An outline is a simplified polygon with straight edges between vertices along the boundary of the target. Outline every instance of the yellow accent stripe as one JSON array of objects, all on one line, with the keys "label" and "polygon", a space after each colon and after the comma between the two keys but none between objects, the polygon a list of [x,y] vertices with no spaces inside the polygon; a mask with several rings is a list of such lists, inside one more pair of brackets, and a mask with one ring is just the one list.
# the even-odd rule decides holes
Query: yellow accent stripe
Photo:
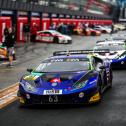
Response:
[{"label": "yellow accent stripe", "polygon": [[92,102],[96,102],[100,100],[100,96],[99,92],[97,93],[90,98],[89,102],[91,103]]}]

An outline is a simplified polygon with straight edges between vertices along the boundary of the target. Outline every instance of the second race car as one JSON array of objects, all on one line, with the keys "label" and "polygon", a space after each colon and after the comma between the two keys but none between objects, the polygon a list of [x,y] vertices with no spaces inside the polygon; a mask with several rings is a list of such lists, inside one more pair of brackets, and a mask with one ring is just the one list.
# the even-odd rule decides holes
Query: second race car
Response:
[{"label": "second race car", "polygon": [[111,33],[111,28],[107,27],[109,26],[103,26],[98,25],[94,26],[94,29],[100,31],[102,33]]},{"label": "second race car", "polygon": [[[77,50],[73,50],[69,51],[63,51],[55,52],[53,56],[43,61],[42,62],[37,68],[33,69],[29,69],[27,70],[31,73],[30,74],[24,75],[20,80],[18,95],[19,97],[19,101],[21,106],[39,104],[80,104],[95,103],[100,101],[103,93],[107,87],[111,87],[112,85],[112,78],[113,78],[111,66],[110,62],[107,61],[109,60],[104,61],[99,58],[88,53],[92,52],[93,51]],[[99,52],[103,52],[105,51],[101,51]]]},{"label": "second race car", "polygon": [[101,34],[101,32],[97,30],[95,30],[91,28],[77,28],[75,29],[74,30],[74,34],[79,35],[93,36],[100,36]]},{"label": "second race car", "polygon": [[72,43],[72,38],[70,36],[64,35],[54,30],[46,30],[44,31],[39,31],[37,32],[36,41],[42,42],[55,43],[62,43],[67,44]]},{"label": "second race car", "polygon": [[0,45],[0,60],[6,59],[7,57],[7,50],[5,46]]},{"label": "second race car", "polygon": [[126,68],[126,42],[125,42],[121,40],[116,39],[114,40],[110,40],[98,41],[95,47],[94,46],[94,50],[101,49],[101,50],[108,49],[110,52],[108,54],[104,53],[95,53],[95,55],[103,59],[107,59],[106,58],[110,60],[112,63],[112,67],[115,68]]},{"label": "second race car", "polygon": [[[0,44],[0,59],[1,61],[6,60],[8,60],[8,56],[7,49],[3,44]],[[15,54],[15,50],[13,53],[13,59],[16,60]]]}]

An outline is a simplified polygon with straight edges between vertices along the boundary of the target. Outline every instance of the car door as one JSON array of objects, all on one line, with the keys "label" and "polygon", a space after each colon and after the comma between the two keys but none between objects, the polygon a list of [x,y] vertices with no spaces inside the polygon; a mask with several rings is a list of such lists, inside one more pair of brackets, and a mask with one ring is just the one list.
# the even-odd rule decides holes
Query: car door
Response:
[{"label": "car door", "polygon": [[53,42],[53,37],[52,33],[48,32],[43,32],[42,35],[42,41],[47,42]]}]

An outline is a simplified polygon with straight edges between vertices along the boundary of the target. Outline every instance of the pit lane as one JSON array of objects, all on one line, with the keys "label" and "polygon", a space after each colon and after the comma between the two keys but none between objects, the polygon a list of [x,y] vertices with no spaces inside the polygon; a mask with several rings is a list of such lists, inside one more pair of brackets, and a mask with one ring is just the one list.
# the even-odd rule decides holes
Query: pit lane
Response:
[{"label": "pit lane", "polygon": [[[125,101],[126,95],[126,77],[125,79],[126,74],[126,70],[114,70],[114,74],[113,87],[112,89],[107,91],[104,95],[103,100],[100,104],[96,105],[88,106],[69,106],[61,107],[57,106],[52,108],[53,107],[48,106],[40,107],[41,108],[20,109],[18,106],[18,102],[16,101],[13,103],[2,109],[1,108],[0,119],[0,125],[3,126],[9,126],[13,125],[20,126],[24,126],[28,125],[33,126],[62,126],[66,125],[70,126],[102,126],[100,125],[107,126],[113,125],[116,126],[125,126],[126,122],[126,99]],[[18,59],[21,61],[18,63],[14,65],[16,66],[12,69],[9,69],[5,67],[0,69],[1,70],[0,75],[3,79],[0,79],[1,86],[0,84],[1,89],[13,83],[10,82],[17,82],[23,71],[24,72],[25,71],[27,67],[32,67],[41,62],[41,59],[45,58],[51,55],[54,50],[80,49],[91,48],[94,46],[96,41],[107,37],[110,35],[103,35],[100,37],[90,37],[74,36],[73,39],[73,44],[69,45],[62,45],[48,44],[50,45],[45,44],[41,44],[42,48],[38,48],[36,44],[36,48],[33,52],[29,50],[26,54],[25,57]],[[8,78],[3,75],[7,74]],[[38,55],[38,54],[42,54],[43,55]]]}]

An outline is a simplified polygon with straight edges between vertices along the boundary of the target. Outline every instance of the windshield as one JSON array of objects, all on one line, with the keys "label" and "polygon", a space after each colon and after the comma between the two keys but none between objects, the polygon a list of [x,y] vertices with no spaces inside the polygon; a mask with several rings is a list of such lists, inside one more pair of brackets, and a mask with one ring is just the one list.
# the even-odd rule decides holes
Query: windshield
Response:
[{"label": "windshield", "polygon": [[94,49],[109,49],[111,51],[116,51],[125,50],[125,44],[121,43],[119,44],[102,44],[96,45]]},{"label": "windshield", "polygon": [[54,62],[46,62],[39,65],[34,72],[60,72],[71,71],[69,72],[76,71],[83,71],[84,69],[84,71],[89,69],[89,61],[76,61],[72,62],[74,61],[70,62],[72,61],[63,62],[65,61],[61,62],[63,61],[59,62],[61,61],[58,61]]}]

